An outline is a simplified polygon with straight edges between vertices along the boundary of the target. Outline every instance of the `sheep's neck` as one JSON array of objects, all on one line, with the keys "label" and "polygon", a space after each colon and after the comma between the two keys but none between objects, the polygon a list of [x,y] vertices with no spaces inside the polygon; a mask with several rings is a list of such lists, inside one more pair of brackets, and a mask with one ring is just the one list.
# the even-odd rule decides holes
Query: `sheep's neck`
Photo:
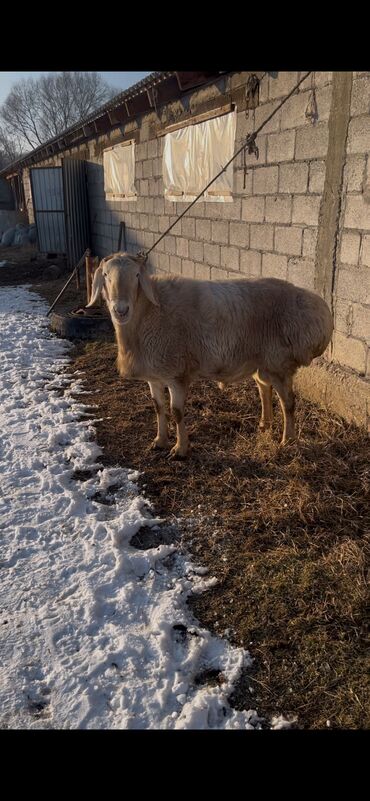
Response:
[{"label": "sheep's neck", "polygon": [[115,325],[116,340],[118,348],[117,367],[122,378],[141,378],[142,371],[140,345],[139,329],[142,310],[142,304],[139,299],[137,306],[129,323],[123,326]]},{"label": "sheep's neck", "polygon": [[117,368],[122,378],[132,378],[134,371],[135,356],[133,342],[133,337],[130,336],[130,332],[126,330],[130,326],[121,326],[115,325],[116,340],[118,345]]}]

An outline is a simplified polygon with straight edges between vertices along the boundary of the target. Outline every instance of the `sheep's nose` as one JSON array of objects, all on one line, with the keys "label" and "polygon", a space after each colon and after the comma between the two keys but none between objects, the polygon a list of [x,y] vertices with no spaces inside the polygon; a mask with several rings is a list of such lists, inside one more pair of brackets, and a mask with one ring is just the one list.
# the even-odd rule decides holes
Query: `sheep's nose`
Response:
[{"label": "sheep's nose", "polygon": [[115,305],[113,308],[113,311],[119,316],[125,316],[127,313],[129,309],[129,308],[128,304],[125,308],[119,308]]}]

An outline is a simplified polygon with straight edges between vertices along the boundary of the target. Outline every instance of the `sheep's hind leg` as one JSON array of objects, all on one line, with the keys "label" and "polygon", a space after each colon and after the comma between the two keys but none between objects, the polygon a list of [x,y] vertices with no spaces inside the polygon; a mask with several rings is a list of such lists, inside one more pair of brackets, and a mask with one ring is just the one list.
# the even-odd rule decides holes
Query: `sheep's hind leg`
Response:
[{"label": "sheep's hind leg", "polygon": [[266,381],[262,381],[257,372],[253,377],[257,385],[261,401],[262,408],[261,419],[260,417],[259,427],[261,431],[265,431],[271,428],[273,419],[272,400],[272,384]]},{"label": "sheep's hind leg", "polygon": [[184,409],[188,388],[188,386],[183,383],[175,382],[168,386],[171,402],[171,411],[175,419],[176,423],[177,440],[176,444],[172,449],[170,453],[170,458],[181,459],[186,457],[188,449],[188,436],[184,422]]},{"label": "sheep's hind leg", "polygon": [[284,445],[288,442],[294,441],[296,437],[295,432],[294,414],[295,404],[295,399],[293,389],[293,379],[292,375],[287,375],[281,377],[274,373],[266,373],[266,376],[262,374],[262,380],[268,379],[271,383],[278,395],[283,415],[284,426],[281,444]]},{"label": "sheep's hind leg", "polygon": [[151,447],[154,449],[165,449],[169,447],[168,430],[165,402],[164,386],[159,382],[148,382],[153,403],[155,407],[157,418],[157,435],[153,442]]}]

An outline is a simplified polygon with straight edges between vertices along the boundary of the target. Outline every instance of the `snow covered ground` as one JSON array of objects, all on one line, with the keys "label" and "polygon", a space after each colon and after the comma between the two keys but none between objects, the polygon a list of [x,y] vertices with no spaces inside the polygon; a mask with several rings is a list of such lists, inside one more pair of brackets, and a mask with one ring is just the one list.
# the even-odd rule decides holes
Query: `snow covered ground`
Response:
[{"label": "snow covered ground", "polygon": [[[50,334],[45,316],[46,303],[23,287],[0,288],[0,343],[1,365],[0,390],[0,535],[1,539],[0,586],[0,728],[199,729],[261,728],[257,713],[232,711],[226,699],[243,665],[251,663],[249,654],[212,635],[191,619],[185,601],[190,592],[201,591],[213,583],[172,546],[162,544],[145,552],[129,546],[131,538],[144,524],[154,527],[160,523],[136,485],[137,474],[124,469],[105,469],[98,463],[101,452],[96,443],[94,427],[83,404],[83,384],[62,372],[68,361],[69,343]],[[220,669],[226,680],[218,687],[195,685],[194,678],[206,669]],[[93,477],[85,481],[75,480],[74,471],[90,469]],[[111,504],[93,500],[96,493]],[[81,403],[74,396],[80,393]]]}]

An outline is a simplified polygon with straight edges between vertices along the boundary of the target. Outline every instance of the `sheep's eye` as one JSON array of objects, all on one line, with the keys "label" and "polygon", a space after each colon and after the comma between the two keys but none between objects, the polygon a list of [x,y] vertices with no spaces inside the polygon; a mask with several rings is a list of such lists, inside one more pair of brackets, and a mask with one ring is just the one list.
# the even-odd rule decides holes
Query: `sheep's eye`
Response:
[{"label": "sheep's eye", "polygon": [[139,277],[139,272],[136,277],[140,278]]},{"label": "sheep's eye", "polygon": [[102,276],[107,277],[107,274],[105,273],[102,274],[104,275]]}]

